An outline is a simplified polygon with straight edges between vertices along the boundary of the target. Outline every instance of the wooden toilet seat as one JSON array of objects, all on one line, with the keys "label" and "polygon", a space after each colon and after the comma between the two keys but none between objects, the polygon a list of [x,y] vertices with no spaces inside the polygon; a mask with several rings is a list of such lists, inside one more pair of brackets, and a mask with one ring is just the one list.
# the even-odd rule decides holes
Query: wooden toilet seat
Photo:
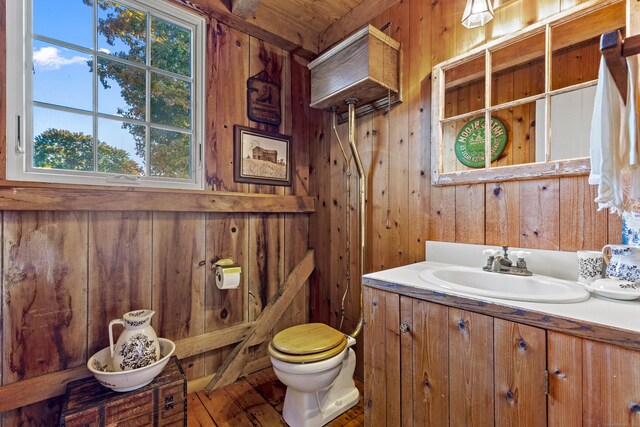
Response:
[{"label": "wooden toilet seat", "polygon": [[347,344],[347,339],[344,334],[329,326],[321,323],[311,323],[294,326],[286,329],[276,334],[270,343],[268,349],[270,355],[275,358],[282,361],[292,363],[307,363],[316,362],[328,359],[338,354],[343,351]]}]

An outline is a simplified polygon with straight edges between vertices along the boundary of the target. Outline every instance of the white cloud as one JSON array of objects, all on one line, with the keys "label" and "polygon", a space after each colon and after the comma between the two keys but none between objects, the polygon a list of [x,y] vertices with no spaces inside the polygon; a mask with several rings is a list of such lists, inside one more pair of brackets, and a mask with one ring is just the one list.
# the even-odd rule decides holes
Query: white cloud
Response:
[{"label": "white cloud", "polygon": [[111,51],[109,49],[105,48],[99,48],[98,51],[106,54],[111,54]]},{"label": "white cloud", "polygon": [[90,59],[89,57],[75,56],[68,58],[62,57],[59,49],[54,47],[43,47],[38,50],[33,52],[33,61],[36,67],[46,70],[57,70],[63,67],[63,66],[80,63],[86,63],[86,61]]}]

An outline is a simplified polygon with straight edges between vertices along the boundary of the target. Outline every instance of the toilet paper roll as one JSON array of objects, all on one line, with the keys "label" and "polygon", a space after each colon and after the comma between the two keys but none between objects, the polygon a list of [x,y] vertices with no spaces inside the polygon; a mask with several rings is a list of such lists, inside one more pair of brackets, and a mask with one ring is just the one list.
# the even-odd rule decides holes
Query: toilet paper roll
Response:
[{"label": "toilet paper roll", "polygon": [[220,289],[237,289],[240,283],[240,268],[229,268],[219,267],[216,269],[215,278],[216,286]]}]

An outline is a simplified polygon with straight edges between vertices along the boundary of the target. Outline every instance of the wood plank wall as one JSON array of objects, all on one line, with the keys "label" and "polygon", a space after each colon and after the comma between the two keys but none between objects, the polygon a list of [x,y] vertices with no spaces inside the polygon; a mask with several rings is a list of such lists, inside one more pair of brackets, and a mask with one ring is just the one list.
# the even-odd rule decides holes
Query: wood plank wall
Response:
[{"label": "wood plank wall", "polygon": [[[133,309],[150,307],[156,311],[153,324],[159,336],[176,340],[222,329],[255,319],[287,275],[303,257],[308,247],[309,214],[130,212],[56,212],[0,211],[2,249],[0,260],[2,275],[2,326],[0,333],[2,352],[1,376],[3,385],[49,373],[84,365],[89,356],[108,345],[108,322]],[[211,19],[207,35],[207,104],[206,179],[208,189],[241,192],[307,195],[309,190],[309,74],[304,60]],[[240,184],[233,182],[233,124],[250,126],[293,135],[295,167],[291,188]],[[280,127],[267,127],[248,120],[246,112],[246,79],[264,69],[282,86],[283,122]],[[5,427],[20,425],[56,425],[62,398],[55,398],[1,414],[0,423]],[[240,290],[219,291],[215,286],[211,263],[215,257],[231,257],[243,266]],[[224,348],[181,361],[189,379],[214,373],[231,349]],[[305,322],[308,317],[308,293],[301,292],[276,328]],[[6,0],[0,0],[0,41],[5,37],[4,13]],[[5,137],[4,111],[2,107],[0,132],[3,148]],[[256,350],[252,360],[263,359],[266,355],[263,347]],[[5,105],[4,92],[0,91],[0,105]],[[0,47],[4,58],[4,41]],[[0,76],[4,76],[4,62]]]},{"label": "wood plank wall", "polygon": [[[506,244],[534,248],[569,251],[581,249],[600,249],[604,244],[620,242],[621,224],[618,216],[596,211],[594,188],[587,185],[587,176],[438,187],[430,185],[430,71],[434,65],[549,16],[576,6],[582,0],[515,0],[497,11],[494,20],[484,27],[470,30],[459,24],[466,0],[452,0],[427,2],[420,0],[402,0],[375,18],[371,23],[377,27],[392,22],[388,34],[402,43],[404,102],[390,111],[391,139],[387,140],[389,129],[385,112],[357,119],[358,146],[367,172],[367,222],[366,271],[371,272],[424,260],[424,244],[426,239],[492,245]],[[311,298],[313,318],[337,326],[339,322],[341,295],[345,288],[345,261],[344,228],[346,211],[344,161],[331,130],[330,114],[314,112],[311,117],[313,143],[311,147],[312,171],[312,194],[318,194],[317,209],[312,218],[310,238],[318,252],[316,282]],[[358,321],[357,287],[348,299],[346,310],[345,332]],[[352,245],[352,263],[357,261],[357,245]],[[346,140],[346,125],[340,125],[339,134]],[[357,204],[352,196],[351,208],[357,218]],[[386,228],[387,209],[390,209],[390,229]],[[390,155],[390,186],[388,182],[388,155]],[[357,188],[357,181],[352,177],[352,191]],[[360,358],[358,372],[362,372]]]}]

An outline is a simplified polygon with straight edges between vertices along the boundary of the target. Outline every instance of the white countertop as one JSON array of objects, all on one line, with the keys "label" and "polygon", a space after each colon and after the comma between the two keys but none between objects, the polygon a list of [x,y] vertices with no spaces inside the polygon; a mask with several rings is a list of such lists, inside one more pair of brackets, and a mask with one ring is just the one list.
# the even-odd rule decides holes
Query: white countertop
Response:
[{"label": "white countertop", "polygon": [[609,327],[640,333],[640,300],[626,301],[613,300],[594,295],[587,301],[576,303],[539,303],[499,299],[454,292],[426,282],[418,277],[421,271],[430,268],[455,265],[424,261],[414,264],[364,275],[364,284],[369,279],[386,282],[390,284],[404,285],[420,290],[420,289],[463,297],[467,299],[487,302],[503,306],[546,314],[566,318],[600,324]]}]

